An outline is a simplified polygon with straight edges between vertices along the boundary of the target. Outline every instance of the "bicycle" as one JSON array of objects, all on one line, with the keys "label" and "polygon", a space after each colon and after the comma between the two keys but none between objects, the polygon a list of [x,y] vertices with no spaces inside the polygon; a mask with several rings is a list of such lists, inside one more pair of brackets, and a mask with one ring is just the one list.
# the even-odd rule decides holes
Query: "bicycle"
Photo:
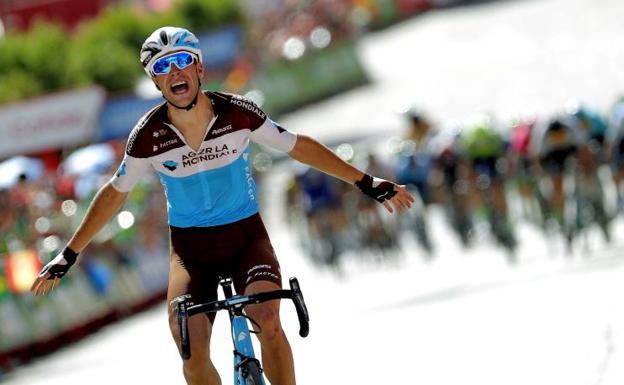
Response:
[{"label": "bicycle", "polygon": [[177,318],[181,339],[180,344],[183,359],[188,360],[191,356],[191,350],[188,327],[188,318],[199,313],[215,313],[221,310],[227,310],[229,314],[234,352],[234,385],[265,385],[259,360],[255,356],[250,334],[262,332],[250,331],[247,319],[256,325],[255,321],[242,312],[246,305],[259,303],[277,299],[291,299],[295,306],[299,321],[299,334],[302,338],[309,334],[309,316],[298,281],[295,277],[289,279],[290,290],[278,290],[247,295],[233,294],[231,278],[227,277],[220,280],[219,284],[222,288],[225,299],[206,303],[193,305],[189,303],[189,294],[176,297],[172,301],[177,307]]}]

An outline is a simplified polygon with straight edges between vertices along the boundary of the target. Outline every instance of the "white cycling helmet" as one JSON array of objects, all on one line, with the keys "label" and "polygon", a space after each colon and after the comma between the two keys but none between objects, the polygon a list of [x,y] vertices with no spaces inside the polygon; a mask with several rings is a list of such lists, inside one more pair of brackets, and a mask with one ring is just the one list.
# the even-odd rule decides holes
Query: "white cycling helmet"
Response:
[{"label": "white cycling helmet", "polygon": [[155,31],[146,39],[141,48],[140,55],[140,59],[144,69],[148,76],[153,77],[154,75],[151,69],[154,61],[161,57],[176,51],[187,51],[193,53],[201,64],[203,62],[200,48],[199,41],[195,35],[186,29],[178,27],[165,26],[160,28]]}]

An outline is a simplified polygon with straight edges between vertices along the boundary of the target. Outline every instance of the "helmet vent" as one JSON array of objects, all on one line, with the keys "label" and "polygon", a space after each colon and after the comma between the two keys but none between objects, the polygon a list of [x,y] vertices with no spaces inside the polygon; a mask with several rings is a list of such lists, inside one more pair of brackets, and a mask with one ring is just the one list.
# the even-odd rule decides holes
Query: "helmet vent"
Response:
[{"label": "helmet vent", "polygon": [[168,39],[167,32],[165,30],[161,30],[160,34],[160,38],[164,45],[167,45],[168,43]]}]

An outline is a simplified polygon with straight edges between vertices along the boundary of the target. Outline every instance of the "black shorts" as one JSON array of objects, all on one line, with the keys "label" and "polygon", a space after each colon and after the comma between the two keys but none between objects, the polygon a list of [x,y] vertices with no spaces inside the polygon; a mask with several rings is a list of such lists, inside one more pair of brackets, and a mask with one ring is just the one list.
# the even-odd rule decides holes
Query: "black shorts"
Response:
[{"label": "black shorts", "polygon": [[497,167],[498,157],[492,156],[493,157],[481,158],[476,158],[472,160],[472,167],[478,175],[486,175],[492,179],[496,179],[500,174]]},{"label": "black shorts", "polygon": [[612,166],[613,170],[617,171],[624,167],[624,138],[620,138],[613,147],[612,154]]},{"label": "black shorts", "polygon": [[548,174],[553,175],[558,175],[562,174],[565,169],[567,161],[576,154],[576,147],[570,146],[565,148],[553,150],[546,154],[540,159],[542,167]]},{"label": "black shorts", "polygon": [[231,224],[209,227],[201,227],[181,228],[170,226],[170,232],[172,252],[177,256],[179,264],[188,272],[190,279],[186,294],[190,294],[192,303],[203,303],[216,300],[218,283],[221,277],[232,277],[235,292],[242,294],[250,283],[258,281],[271,281],[281,287],[282,282],[280,268],[265,227],[259,215],[255,215]]}]

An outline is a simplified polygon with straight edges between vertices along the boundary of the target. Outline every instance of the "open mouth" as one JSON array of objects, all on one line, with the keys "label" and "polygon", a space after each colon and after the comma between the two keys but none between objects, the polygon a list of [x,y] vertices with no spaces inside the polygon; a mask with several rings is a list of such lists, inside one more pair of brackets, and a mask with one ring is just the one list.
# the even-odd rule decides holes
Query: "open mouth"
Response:
[{"label": "open mouth", "polygon": [[188,91],[189,87],[187,83],[183,81],[179,82],[178,82],[171,85],[171,91],[175,94],[182,94]]}]

